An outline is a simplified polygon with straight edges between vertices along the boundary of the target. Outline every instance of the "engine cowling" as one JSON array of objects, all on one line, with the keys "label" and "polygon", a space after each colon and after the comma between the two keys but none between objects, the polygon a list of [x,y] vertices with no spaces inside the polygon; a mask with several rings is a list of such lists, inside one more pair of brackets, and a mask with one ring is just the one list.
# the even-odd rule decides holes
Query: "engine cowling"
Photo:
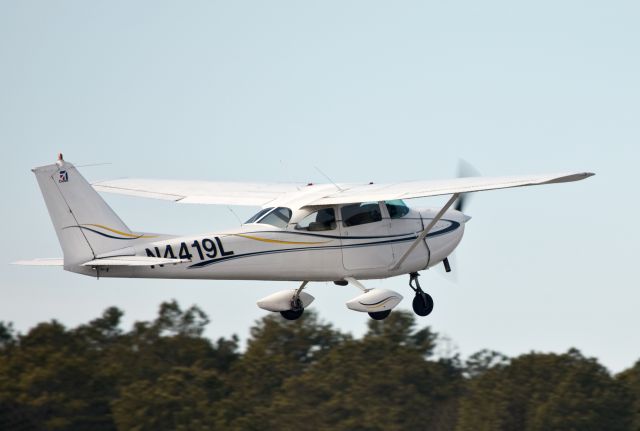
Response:
[{"label": "engine cowling", "polygon": [[[276,312],[289,310],[293,307],[291,303],[297,289],[290,290],[279,291],[257,301],[257,305],[261,308],[270,311]],[[315,298],[311,295],[303,291],[299,293],[299,298],[304,308],[308,307],[313,302]]]},{"label": "engine cowling", "polygon": [[394,291],[386,289],[374,288],[352,299],[346,303],[348,308],[355,311],[373,313],[392,309],[398,305],[404,297],[402,295]]}]

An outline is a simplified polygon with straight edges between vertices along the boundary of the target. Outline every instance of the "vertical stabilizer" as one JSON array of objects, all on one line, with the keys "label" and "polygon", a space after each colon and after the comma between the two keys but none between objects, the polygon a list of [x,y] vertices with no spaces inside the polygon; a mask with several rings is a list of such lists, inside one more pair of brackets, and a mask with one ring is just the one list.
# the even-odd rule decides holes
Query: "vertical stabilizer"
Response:
[{"label": "vertical stabilizer", "polygon": [[122,221],[72,164],[64,161],[61,154],[56,163],[32,169],[35,174],[64,254],[64,262],[65,268],[77,265],[94,259],[99,255],[106,252],[123,248],[131,245],[131,241],[145,236],[133,234]]}]

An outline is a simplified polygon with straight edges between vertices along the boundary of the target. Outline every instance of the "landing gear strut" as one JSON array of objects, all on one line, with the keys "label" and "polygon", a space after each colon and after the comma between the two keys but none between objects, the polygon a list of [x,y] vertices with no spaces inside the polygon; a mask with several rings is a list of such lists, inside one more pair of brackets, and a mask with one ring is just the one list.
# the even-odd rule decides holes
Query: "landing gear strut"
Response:
[{"label": "landing gear strut", "polygon": [[354,286],[360,289],[363,293],[347,302],[347,308],[355,311],[368,313],[371,318],[375,320],[383,320],[389,316],[392,309],[396,307],[402,299],[402,295],[391,290],[377,288],[373,289],[368,289],[353,277],[345,277],[345,281]]},{"label": "landing gear strut", "polygon": [[305,288],[309,281],[304,281],[300,287],[296,291],[291,300],[291,309],[283,311],[279,311],[282,317],[288,320],[296,320],[301,317],[304,311],[304,307],[302,302],[300,299],[300,292]]},{"label": "landing gear strut", "polygon": [[420,316],[427,316],[432,312],[434,305],[433,299],[430,295],[426,293],[422,290],[418,280],[419,274],[416,272],[410,274],[410,280],[409,285],[415,293],[415,296],[412,303],[413,309],[416,314]]}]

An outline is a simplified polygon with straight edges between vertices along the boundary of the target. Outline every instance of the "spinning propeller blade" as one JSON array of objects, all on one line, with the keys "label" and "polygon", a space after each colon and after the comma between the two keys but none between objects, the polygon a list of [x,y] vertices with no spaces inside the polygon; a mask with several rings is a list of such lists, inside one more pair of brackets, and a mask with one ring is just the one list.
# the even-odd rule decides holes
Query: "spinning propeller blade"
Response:
[{"label": "spinning propeller blade", "polygon": [[[457,177],[459,178],[480,176],[479,171],[473,166],[469,163],[462,159],[459,159],[458,166],[458,170]],[[469,198],[468,193],[463,193],[458,199],[454,205],[454,209],[458,211],[463,212]]]},{"label": "spinning propeller blade", "polygon": [[[440,268],[445,271],[440,273],[450,281],[456,284],[458,283],[458,279],[456,270],[457,268],[457,262],[456,253],[454,252],[445,260]],[[463,159],[459,159],[457,177],[459,178],[480,176],[481,175],[475,167]],[[463,213],[469,201],[469,193],[462,193],[452,208]]]}]

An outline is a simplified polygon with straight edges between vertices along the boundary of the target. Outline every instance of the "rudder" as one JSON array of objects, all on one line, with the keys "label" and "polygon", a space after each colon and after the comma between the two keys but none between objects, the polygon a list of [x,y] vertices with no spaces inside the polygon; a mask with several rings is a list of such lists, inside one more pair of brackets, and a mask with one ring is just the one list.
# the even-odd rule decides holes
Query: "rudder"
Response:
[{"label": "rudder", "polygon": [[64,264],[65,268],[78,265],[96,258],[101,254],[126,247],[132,245],[130,241],[147,236],[132,233],[124,223],[71,163],[64,161],[61,154],[56,163],[32,169],[36,177],[64,254]]}]

